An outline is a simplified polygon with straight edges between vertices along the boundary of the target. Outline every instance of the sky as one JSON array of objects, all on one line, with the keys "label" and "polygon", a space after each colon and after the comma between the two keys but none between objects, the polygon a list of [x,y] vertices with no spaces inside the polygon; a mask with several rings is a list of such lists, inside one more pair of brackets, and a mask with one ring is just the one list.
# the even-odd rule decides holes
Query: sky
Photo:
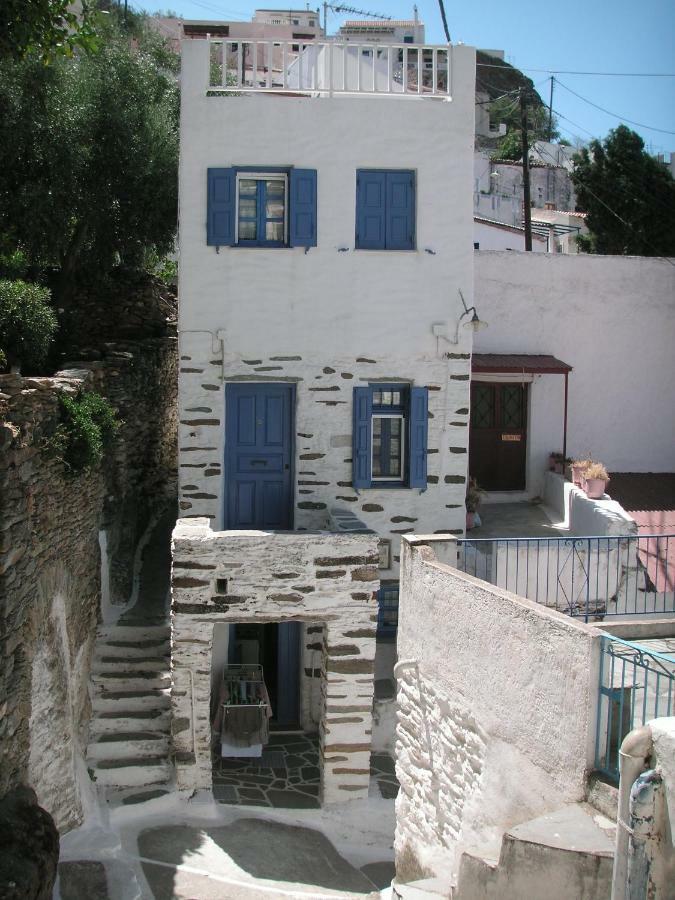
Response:
[{"label": "sky", "polygon": [[[452,42],[505,51],[507,61],[523,70],[533,81],[545,102],[549,101],[551,73],[555,78],[553,108],[559,118],[559,131],[573,143],[604,137],[622,121],[641,135],[649,152],[668,154],[675,149],[675,0],[568,0],[564,3],[537,4],[520,0],[487,0],[457,3],[445,0],[446,14]],[[258,4],[234,0],[131,0],[133,8],[151,13],[169,8],[187,19],[249,20],[256,6],[276,7],[274,0]],[[438,0],[418,0],[419,17],[425,23],[427,43],[445,43]],[[363,6],[351,0],[354,7],[400,19],[412,18],[412,0],[375,0]],[[334,33],[345,19],[360,18],[352,14],[328,13],[328,33]],[[631,73],[626,75],[568,74],[572,72]],[[655,73],[669,73],[669,77],[653,77]]]}]

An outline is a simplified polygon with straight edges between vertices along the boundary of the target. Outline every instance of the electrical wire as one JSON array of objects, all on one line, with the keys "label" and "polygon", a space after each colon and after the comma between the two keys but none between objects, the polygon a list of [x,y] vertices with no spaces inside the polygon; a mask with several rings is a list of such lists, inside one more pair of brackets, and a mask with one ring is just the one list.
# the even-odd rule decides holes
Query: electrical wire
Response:
[{"label": "electrical wire", "polygon": [[[655,73],[633,72],[611,72],[589,71],[563,70],[558,70],[519,66],[517,68],[522,71],[527,71],[545,73],[552,75],[560,74],[571,75],[596,76],[631,77],[675,77],[675,73]],[[508,64],[495,64],[477,63],[478,66],[485,68],[513,68]]]},{"label": "electrical wire", "polygon": [[619,114],[614,113],[604,108],[573,90],[555,78],[555,83],[586,103],[599,110],[613,117],[638,127],[670,135],[674,135],[675,131],[668,130],[639,123]]}]

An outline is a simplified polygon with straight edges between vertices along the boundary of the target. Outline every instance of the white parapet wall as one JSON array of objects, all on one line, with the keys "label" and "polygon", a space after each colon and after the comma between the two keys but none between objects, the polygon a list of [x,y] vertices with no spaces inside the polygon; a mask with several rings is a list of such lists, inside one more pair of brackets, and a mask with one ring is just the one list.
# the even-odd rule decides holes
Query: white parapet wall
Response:
[{"label": "white parapet wall", "polygon": [[438,561],[453,541],[432,537],[403,537],[398,640],[398,676],[397,775],[402,786],[397,801],[396,859],[399,882],[434,876],[451,884],[455,880],[463,851],[497,859],[503,833],[510,827],[584,797],[586,772],[593,762],[600,642],[597,630],[472,577]]},{"label": "white parapet wall", "polygon": [[187,789],[212,787],[210,704],[212,655],[214,626],[226,623],[296,621],[310,625],[310,643],[321,642],[321,666],[304,677],[320,679],[321,715],[320,727],[322,803],[336,803],[367,796],[369,782],[378,578],[377,536],[371,533],[211,531],[208,519],[179,520],[173,534],[172,613],[172,731],[178,786]]}]

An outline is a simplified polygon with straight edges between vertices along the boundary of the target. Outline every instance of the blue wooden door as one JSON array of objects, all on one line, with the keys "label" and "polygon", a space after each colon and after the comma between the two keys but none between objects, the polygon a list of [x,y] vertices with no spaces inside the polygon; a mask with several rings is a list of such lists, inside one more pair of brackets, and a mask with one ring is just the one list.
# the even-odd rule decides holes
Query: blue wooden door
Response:
[{"label": "blue wooden door", "polygon": [[299,688],[301,632],[302,626],[300,622],[280,622],[278,628],[277,704],[276,715],[276,721],[278,725],[289,726],[298,725],[300,718],[300,705]]},{"label": "blue wooden door", "polygon": [[225,467],[226,478],[225,523],[228,529],[268,529],[285,530],[292,528],[293,496],[292,464],[293,432],[294,386],[285,384],[245,384],[228,384],[226,392]]}]

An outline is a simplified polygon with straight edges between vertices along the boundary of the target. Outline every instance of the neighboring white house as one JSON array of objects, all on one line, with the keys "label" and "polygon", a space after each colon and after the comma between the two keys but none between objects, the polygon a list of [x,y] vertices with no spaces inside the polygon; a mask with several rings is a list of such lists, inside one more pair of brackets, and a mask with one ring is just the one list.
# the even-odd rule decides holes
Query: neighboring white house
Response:
[{"label": "neighboring white house", "polygon": [[[474,216],[474,250],[510,250],[525,251],[525,228],[512,225],[508,225],[499,221],[478,216]],[[548,238],[534,232],[532,238],[532,252],[550,252]]]},{"label": "neighboring white house", "polygon": [[368,19],[347,21],[340,27],[338,37],[341,41],[362,43],[369,42],[388,44],[423,44],[425,40],[425,25],[419,21],[416,5],[413,20],[366,20]]},{"label": "neighboring white house", "polygon": [[[226,626],[279,627],[277,706],[288,720],[321,727],[325,770],[323,796],[335,800],[367,793],[367,763],[378,584],[382,580],[380,626],[395,625],[400,536],[411,531],[463,534],[467,472],[471,334],[473,275],[471,189],[475,54],[469,47],[430,48],[432,63],[441,52],[451,59],[452,89],[378,96],[372,90],[374,56],[360,58],[361,80],[346,97],[334,76],[354,48],[333,47],[327,80],[304,95],[291,94],[285,72],[238,72],[235,55],[213,84],[208,41],[184,41],[181,71],[179,485],[180,515],[197,522],[178,526],[174,567],[174,717],[182,723],[177,745],[180,784],[209,786],[208,697],[211,672],[240,641]],[[334,690],[359,709],[359,715],[324,718]],[[327,761],[335,742],[352,765]],[[361,531],[361,544],[345,545],[345,531]]]}]

